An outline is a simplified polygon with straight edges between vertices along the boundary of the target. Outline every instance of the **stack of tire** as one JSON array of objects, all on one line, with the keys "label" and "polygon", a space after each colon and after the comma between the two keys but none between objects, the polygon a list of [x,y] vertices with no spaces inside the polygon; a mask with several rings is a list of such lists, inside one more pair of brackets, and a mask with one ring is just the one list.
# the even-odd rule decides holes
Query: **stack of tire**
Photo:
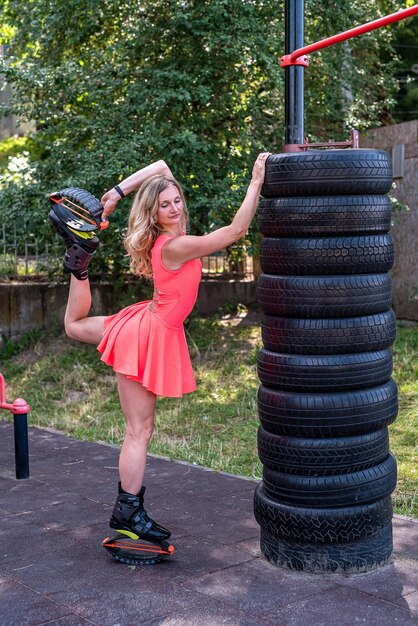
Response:
[{"label": "stack of tire", "polygon": [[388,427],[397,417],[397,387],[392,378],[392,346],[396,332],[395,316],[391,308],[391,279],[388,273],[393,263],[394,249],[390,232],[391,212],[388,194],[393,181],[389,155],[384,151],[359,149],[334,149],[270,155],[259,210],[259,226],[262,234],[258,299],[263,312],[262,327],[263,346],[258,355],[259,456],[263,466],[263,479],[255,491],[255,516],[261,528],[261,552],[270,562],[289,569],[313,573],[349,573],[369,571],[389,561],[392,550],[392,515],[391,494],[396,484],[396,462],[389,450]]}]

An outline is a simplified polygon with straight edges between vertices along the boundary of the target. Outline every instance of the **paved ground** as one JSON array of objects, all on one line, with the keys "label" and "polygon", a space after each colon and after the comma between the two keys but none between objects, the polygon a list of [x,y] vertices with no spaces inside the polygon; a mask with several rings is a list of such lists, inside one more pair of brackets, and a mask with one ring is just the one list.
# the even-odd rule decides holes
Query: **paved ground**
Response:
[{"label": "paved ground", "polygon": [[13,430],[10,424],[0,421],[0,624],[7,626],[42,625],[73,626],[87,624],[122,626],[141,624],[157,626],[297,626],[348,625],[386,626],[418,624],[418,522],[398,516],[394,517],[395,545],[393,563],[373,573],[349,577],[335,576],[324,577],[293,573],[272,566],[261,557],[258,544],[259,530],[252,514],[253,481],[221,474],[185,464],[150,457],[147,473],[147,508],[154,517],[172,529],[176,551],[174,557],[154,566],[132,568],[115,562],[100,546],[101,539],[108,534],[107,521],[115,498],[118,449],[110,446],[77,441],[57,433],[39,429],[30,429],[31,479],[18,481],[14,477]]}]

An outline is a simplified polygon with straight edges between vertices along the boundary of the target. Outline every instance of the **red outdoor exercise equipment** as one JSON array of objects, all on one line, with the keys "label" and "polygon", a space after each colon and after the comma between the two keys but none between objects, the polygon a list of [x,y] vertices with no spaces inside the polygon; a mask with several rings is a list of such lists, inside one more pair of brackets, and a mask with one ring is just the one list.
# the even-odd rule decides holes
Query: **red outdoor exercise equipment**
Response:
[{"label": "red outdoor exercise equipment", "polygon": [[418,5],[406,9],[397,11],[397,12],[351,29],[337,34],[299,49],[288,55],[283,56],[280,61],[281,67],[286,67],[290,65],[298,65],[309,66],[309,60],[306,55],[310,53],[360,35],[412,16],[418,13]]},{"label": "red outdoor exercise equipment", "polygon": [[418,4],[340,33],[306,46],[304,46],[304,0],[286,0],[285,9],[286,36],[285,41],[285,55],[281,57],[280,64],[285,70],[285,141],[284,152],[295,152],[314,147],[350,147],[354,148],[358,147],[358,138],[354,134],[348,142],[320,144],[307,144],[304,135],[304,68],[309,65],[308,54],[358,36],[418,14]]},{"label": "red outdoor exercise equipment", "polygon": [[12,404],[6,402],[5,381],[0,372],[0,409],[8,410],[14,417],[14,431],[15,453],[15,466],[17,479],[25,479],[29,478],[29,460],[28,437],[28,430],[27,415],[30,411],[30,407],[23,398],[16,398]]}]

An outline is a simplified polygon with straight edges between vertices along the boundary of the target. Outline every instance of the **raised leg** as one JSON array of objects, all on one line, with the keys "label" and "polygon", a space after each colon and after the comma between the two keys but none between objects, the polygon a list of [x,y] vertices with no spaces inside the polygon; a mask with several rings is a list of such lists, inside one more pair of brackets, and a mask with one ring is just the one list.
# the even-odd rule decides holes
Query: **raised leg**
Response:
[{"label": "raised leg", "polygon": [[103,337],[105,316],[95,316],[87,317],[91,306],[91,296],[89,280],[79,280],[72,275],[71,276],[69,295],[64,323],[67,335],[73,339],[83,342],[97,345]]},{"label": "raised leg", "polygon": [[126,432],[119,459],[119,470],[122,489],[130,494],[137,494],[142,486],[146,462],[148,445],[153,433],[155,404],[156,398],[155,394],[147,390],[139,383],[128,379],[123,374],[117,374],[119,396],[122,410],[126,420]]}]

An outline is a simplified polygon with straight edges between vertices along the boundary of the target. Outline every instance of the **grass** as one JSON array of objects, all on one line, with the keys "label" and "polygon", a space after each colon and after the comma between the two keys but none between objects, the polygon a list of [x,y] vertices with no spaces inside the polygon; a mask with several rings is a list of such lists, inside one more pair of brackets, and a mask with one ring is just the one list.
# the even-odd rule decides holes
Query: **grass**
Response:
[{"label": "grass", "polygon": [[418,441],[418,326],[410,327],[398,326],[397,339],[394,348],[394,378],[398,384],[400,405],[398,419],[390,426],[391,447],[397,459],[398,465],[398,482],[397,489],[394,495],[394,505],[397,512],[418,518],[418,476],[417,463]]},{"label": "grass", "polygon": [[[157,402],[156,429],[149,452],[175,459],[181,459],[218,470],[256,478],[261,478],[261,465],[258,459],[256,437],[258,425],[256,394],[258,383],[256,372],[256,356],[261,343],[261,333],[257,314],[244,312],[208,318],[192,317],[186,329],[198,387],[197,391],[180,399],[159,398]],[[74,343],[63,336],[37,332],[26,335],[20,342],[6,344],[0,356],[9,401],[21,395],[31,404],[30,424],[61,430],[75,438],[121,444],[124,433],[124,424],[119,405],[113,372],[99,360],[95,347]],[[396,512],[418,518],[418,476],[416,464],[418,414],[418,327],[399,327],[394,352],[394,376],[400,389],[400,409],[398,419],[391,427],[391,448],[398,461],[399,479],[394,501]]]}]

